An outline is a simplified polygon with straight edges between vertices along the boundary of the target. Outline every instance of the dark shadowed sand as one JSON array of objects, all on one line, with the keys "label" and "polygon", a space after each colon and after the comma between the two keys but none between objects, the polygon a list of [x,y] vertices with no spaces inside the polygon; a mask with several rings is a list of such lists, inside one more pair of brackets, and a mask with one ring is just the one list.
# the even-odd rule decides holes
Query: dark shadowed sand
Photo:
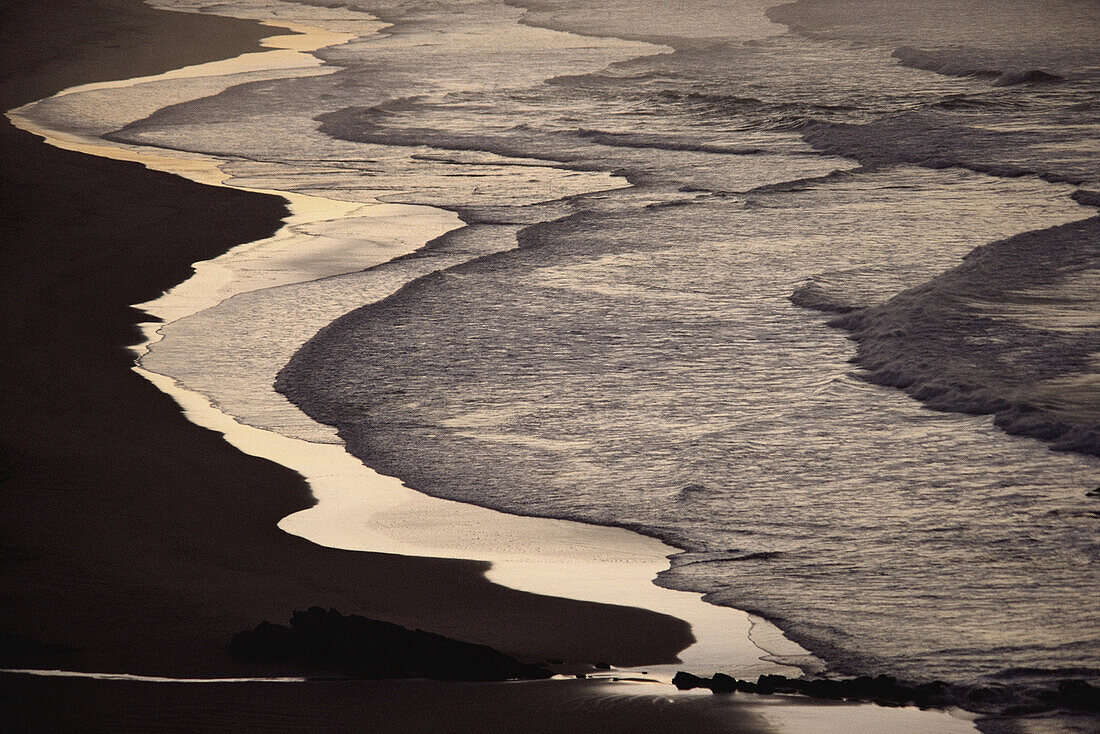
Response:
[{"label": "dark shadowed sand", "polygon": [[[0,333],[0,477],[4,510],[0,516],[0,666],[198,677],[279,672],[252,668],[231,658],[225,648],[232,634],[266,619],[285,621],[293,610],[318,604],[494,646],[526,660],[606,661],[622,665],[669,661],[692,640],[686,623],[650,611],[570,601],[514,591],[486,582],[480,563],[348,552],[320,547],[277,530],[277,520],[313,503],[301,477],[277,465],[243,455],[218,436],[186,422],[173,402],[134,372],[125,345],[137,342],[140,313],[127,306],[154,298],[190,274],[190,264],[275,231],[286,210],[277,198],[200,185],[133,165],[53,149],[4,121],[0,124],[3,192]],[[138,76],[254,50],[271,29],[247,22],[155,11],[134,0],[42,2],[6,2],[0,18],[0,102],[6,110],[79,83]],[[201,701],[188,689],[51,679],[31,682],[6,678],[3,687],[20,698],[20,719],[29,727],[80,728],[118,716],[127,727],[155,729],[156,707],[133,708],[135,699],[166,695],[165,716],[229,706],[244,717],[284,699],[279,689],[206,687]],[[454,707],[493,691],[509,727],[538,719],[531,690],[443,688]],[[400,719],[414,707],[415,694],[403,698],[363,683],[357,692]],[[313,684],[301,693],[318,712],[343,700],[344,693]],[[624,726],[652,708],[621,705],[612,710]]]},{"label": "dark shadowed sand", "polygon": [[[731,700],[709,696],[661,697],[653,684],[610,685],[581,681],[556,681],[513,683],[440,683],[428,681],[328,681],[282,684],[165,684],[84,680],[74,681],[3,675],[0,684],[15,700],[5,716],[10,724],[57,731],[116,732],[121,729],[148,732],[284,732],[454,734],[521,731],[527,734],[556,734],[568,732],[691,734],[699,732],[763,733],[769,730],[763,719]],[[73,704],[63,709],[29,711],[21,702],[63,696]]]}]

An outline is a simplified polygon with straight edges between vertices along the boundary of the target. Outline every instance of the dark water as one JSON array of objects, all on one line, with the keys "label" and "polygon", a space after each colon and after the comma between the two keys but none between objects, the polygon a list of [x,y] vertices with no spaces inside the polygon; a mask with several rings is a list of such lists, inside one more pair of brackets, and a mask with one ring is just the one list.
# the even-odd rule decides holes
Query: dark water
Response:
[{"label": "dark water", "polygon": [[[348,289],[382,276],[411,282],[395,295],[350,313],[319,332],[279,374],[277,388],[316,420],[336,426],[352,454],[423,491],[509,511],[630,527],[685,548],[659,582],[765,614],[843,673],[879,673],[986,688],[975,710],[1068,705],[1064,697],[1037,698],[1066,679],[1096,681],[1100,667],[1097,560],[1100,470],[1100,241],[1096,231],[1100,6],[1093,2],[798,2],[768,11],[763,2],[518,2],[392,3],[357,0],[335,9],[316,2],[306,12],[313,23],[351,29],[361,9],[394,24],[383,33],[319,52],[335,73],[298,79],[253,81],[197,102],[167,107],[113,137],[232,156],[236,174],[355,200],[359,190],[387,188],[391,200],[449,207],[471,224],[408,258],[316,287]],[[254,2],[234,11],[262,16],[305,4]],[[584,185],[612,171],[632,186]]]}]

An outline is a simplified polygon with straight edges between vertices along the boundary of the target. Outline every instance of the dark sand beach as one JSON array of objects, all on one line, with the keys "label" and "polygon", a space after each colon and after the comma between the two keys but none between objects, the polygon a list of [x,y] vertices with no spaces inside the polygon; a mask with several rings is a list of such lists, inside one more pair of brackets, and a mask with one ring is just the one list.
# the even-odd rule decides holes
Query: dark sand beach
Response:
[{"label": "dark sand beach", "polygon": [[[276,529],[279,519],[313,503],[302,478],[281,467],[241,454],[215,434],[187,423],[172,400],[129,369],[141,314],[128,305],[149,300],[189,276],[190,264],[277,230],[286,209],[278,198],[200,185],[134,165],[57,150],[3,121],[2,365],[0,371],[3,516],[0,598],[0,667],[204,677],[279,673],[238,663],[225,650],[232,635],[263,620],[285,621],[293,610],[322,605],[494,646],[525,660],[607,661],[619,665],[669,661],[692,640],[686,623],[648,611],[537,596],[493,585],[482,577],[486,564],[340,551],[317,546]],[[5,111],[75,84],[149,74],[254,50],[271,29],[259,24],[152,10],[136,0],[99,0],[94,2],[8,3],[2,19],[3,81],[1,101]],[[15,719],[24,730],[143,729],[186,726],[191,713],[232,706],[240,717],[286,701],[281,688],[202,686],[202,700],[183,688],[145,685],[139,696],[128,684],[6,676],[3,687],[18,706]],[[502,699],[493,725],[508,729],[539,718],[538,706],[517,706],[513,688],[503,687],[486,699],[483,689],[447,689],[447,702]],[[370,711],[375,724],[420,699],[415,691],[387,707],[392,691],[361,683],[355,697],[380,703]],[[301,696],[317,696],[296,722],[308,730],[308,716],[330,716],[347,694],[313,683]],[[615,730],[651,710],[649,705],[624,703],[602,713],[600,721]],[[153,693],[173,699],[172,705],[133,708]],[[345,711],[354,724],[363,711]],[[402,730],[395,720],[383,729]]]},{"label": "dark sand beach", "polygon": [[[331,681],[288,684],[163,684],[3,677],[0,682],[14,697],[35,700],[66,698],[73,705],[35,713],[28,719],[25,706],[14,707],[10,723],[53,731],[112,732],[131,730],[146,732],[467,732],[524,731],[532,734],[591,731],[608,732],[649,731],[671,734],[695,732],[769,732],[761,718],[740,708],[733,700],[713,701],[706,697],[663,699],[655,706],[644,685],[633,686],[625,696],[615,687],[584,681],[488,684],[417,681]],[[397,721],[392,713],[403,712]]]}]

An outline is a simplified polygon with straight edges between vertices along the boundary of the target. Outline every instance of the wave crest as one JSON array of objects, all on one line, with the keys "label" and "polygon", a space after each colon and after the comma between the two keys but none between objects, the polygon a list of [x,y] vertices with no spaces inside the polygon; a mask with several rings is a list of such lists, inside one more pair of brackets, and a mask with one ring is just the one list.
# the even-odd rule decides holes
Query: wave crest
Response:
[{"label": "wave crest", "polygon": [[967,77],[987,77],[993,79],[992,86],[1001,87],[1025,84],[1041,84],[1065,81],[1064,77],[1037,68],[1018,70],[1008,70],[992,68],[974,62],[959,59],[957,50],[928,51],[910,46],[903,46],[896,49],[891,55],[904,65],[948,76]]},{"label": "wave crest", "polygon": [[[1028,302],[1023,288],[1045,283],[1055,284],[1070,274],[1100,267],[1100,216],[1083,221],[1020,235],[975,249],[959,267],[874,307],[851,311],[829,323],[850,330],[859,345],[856,361],[867,371],[863,376],[874,383],[900,388],[933,409],[955,412],[994,415],[995,424],[1007,432],[1046,441],[1056,449],[1100,456],[1100,395],[1075,385],[1096,375],[1095,355],[1100,354],[1100,327],[1087,325],[1063,330],[1018,319],[1018,304],[1048,313],[1052,304]],[[1095,293],[1083,295],[1090,311],[1100,306]],[[813,299],[803,298],[802,305],[814,306]]]}]

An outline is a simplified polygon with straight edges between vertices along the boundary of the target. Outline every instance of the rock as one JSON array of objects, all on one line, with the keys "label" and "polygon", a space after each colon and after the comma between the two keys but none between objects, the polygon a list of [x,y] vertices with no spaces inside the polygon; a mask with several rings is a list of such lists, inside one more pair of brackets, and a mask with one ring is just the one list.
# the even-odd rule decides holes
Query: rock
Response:
[{"label": "rock", "polygon": [[678,671],[672,679],[672,684],[680,690],[690,690],[696,688],[708,688],[709,679],[705,679],[700,677],[683,671]]},{"label": "rock", "polygon": [[761,675],[755,683],[743,681],[721,673],[716,673],[713,678],[704,678],[681,671],[674,677],[673,682],[679,689],[706,688],[715,693],[745,692],[765,695],[772,694],[798,694],[820,699],[872,701],[886,705],[902,705],[910,703],[922,706],[945,705],[949,703],[946,696],[947,684],[936,682],[913,686],[898,683],[893,677],[883,675],[873,678],[867,676],[844,680],[818,679],[807,680],[787,678],[781,675]]},{"label": "rock", "polygon": [[672,683],[680,690],[688,690],[696,688],[705,688],[710,690],[714,693],[732,693],[740,690],[745,691],[756,687],[751,684],[738,680],[726,674],[717,673],[711,678],[704,678],[681,671],[674,676]]},{"label": "rock", "polygon": [[712,678],[705,678],[681,671],[672,680],[679,690],[706,688],[715,693],[743,692],[761,694],[797,694],[821,699],[867,701],[888,706],[916,705],[922,708],[960,706],[977,711],[998,711],[1002,714],[1024,715],[1057,709],[1076,711],[1100,711],[1100,691],[1086,680],[1062,680],[1055,689],[1032,690],[1023,695],[1003,686],[953,686],[940,681],[917,684],[901,683],[891,676],[881,675],[875,677],[863,676],[847,679],[794,679],[779,675],[761,675],[754,684],[719,673]]},{"label": "rock", "polygon": [[736,691],[738,681],[731,676],[721,673],[716,673],[711,680],[710,690],[715,693],[732,693]]},{"label": "rock", "polygon": [[329,671],[362,678],[422,678],[477,681],[548,678],[553,674],[543,665],[526,664],[487,646],[467,643],[420,630],[410,630],[395,624],[354,615],[344,616],[335,610],[313,607],[306,611],[294,613],[289,626],[262,622],[254,630],[240,632],[233,637],[229,647],[231,654],[246,660],[299,669]]}]

